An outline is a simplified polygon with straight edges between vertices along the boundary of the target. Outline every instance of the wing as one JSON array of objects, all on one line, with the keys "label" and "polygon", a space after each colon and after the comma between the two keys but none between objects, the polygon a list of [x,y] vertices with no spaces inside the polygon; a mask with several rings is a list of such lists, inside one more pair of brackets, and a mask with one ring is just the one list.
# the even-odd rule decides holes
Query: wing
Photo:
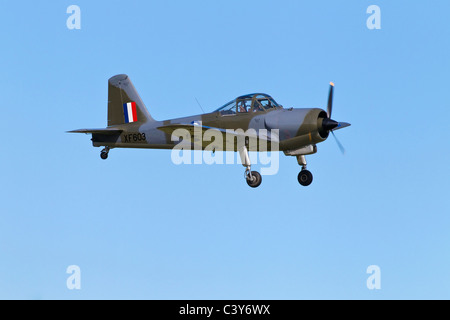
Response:
[{"label": "wing", "polygon": [[[189,134],[193,145],[204,148],[214,142],[218,142],[210,137],[222,136],[223,142],[222,148],[216,148],[216,150],[227,150],[231,151],[229,147],[232,146],[236,152],[236,147],[238,146],[239,142],[244,143],[246,138],[250,147],[250,151],[257,151],[261,141],[265,141],[267,146],[270,146],[271,141],[276,140],[278,143],[278,137],[271,136],[270,133],[265,132],[261,133],[256,130],[249,130],[245,131],[241,130],[226,129],[206,126],[201,125],[194,122],[191,124],[171,124],[159,127],[158,129],[170,135],[183,136],[183,131]],[[176,130],[181,130],[177,132]]]}]

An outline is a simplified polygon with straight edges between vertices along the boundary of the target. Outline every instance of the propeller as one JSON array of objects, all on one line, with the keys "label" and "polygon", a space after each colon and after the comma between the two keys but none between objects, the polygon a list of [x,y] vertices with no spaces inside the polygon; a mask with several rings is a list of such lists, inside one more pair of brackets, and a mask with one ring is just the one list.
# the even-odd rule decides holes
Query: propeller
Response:
[{"label": "propeller", "polygon": [[345,155],[346,151],[343,145],[341,144],[339,140],[336,136],[334,132],[335,131],[331,131],[332,134],[342,154]]},{"label": "propeller", "polygon": [[330,82],[330,87],[328,100],[327,109],[327,115],[329,119],[331,119],[332,113],[333,96],[334,90],[334,83],[332,82]]},{"label": "propeller", "polygon": [[327,131],[332,133],[333,136],[342,154],[345,154],[345,149],[336,136],[334,132],[336,130],[337,130],[350,126],[350,124],[348,123],[342,122],[338,122],[336,121],[331,119],[332,113],[333,100],[334,88],[334,83],[330,81],[330,87],[327,108],[327,118],[323,119],[322,124],[322,128]]}]

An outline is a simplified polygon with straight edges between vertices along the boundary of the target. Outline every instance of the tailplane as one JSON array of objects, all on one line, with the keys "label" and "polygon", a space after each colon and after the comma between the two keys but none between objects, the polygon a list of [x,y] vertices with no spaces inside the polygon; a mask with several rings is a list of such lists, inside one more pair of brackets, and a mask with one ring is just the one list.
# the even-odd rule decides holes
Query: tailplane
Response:
[{"label": "tailplane", "polygon": [[107,128],[105,129],[80,129],[76,130],[68,131],[68,133],[77,133],[94,134],[98,134],[110,136],[117,135],[119,135],[124,131],[119,129],[113,129]]}]

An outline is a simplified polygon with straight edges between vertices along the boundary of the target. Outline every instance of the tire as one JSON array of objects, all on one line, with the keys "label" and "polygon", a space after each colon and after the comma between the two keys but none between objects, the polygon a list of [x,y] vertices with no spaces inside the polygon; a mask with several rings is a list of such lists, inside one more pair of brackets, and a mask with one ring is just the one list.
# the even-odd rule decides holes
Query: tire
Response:
[{"label": "tire", "polygon": [[307,170],[303,170],[299,173],[298,178],[298,182],[303,186],[310,186],[313,181],[313,176],[311,172]]},{"label": "tire", "polygon": [[262,182],[262,178],[259,172],[255,171],[252,171],[251,174],[253,178],[252,180],[249,178],[246,179],[248,185],[253,188],[256,188],[260,186]]},{"label": "tire", "polygon": [[101,156],[100,154],[101,159],[106,160],[108,157],[108,153],[104,152],[101,152]]}]

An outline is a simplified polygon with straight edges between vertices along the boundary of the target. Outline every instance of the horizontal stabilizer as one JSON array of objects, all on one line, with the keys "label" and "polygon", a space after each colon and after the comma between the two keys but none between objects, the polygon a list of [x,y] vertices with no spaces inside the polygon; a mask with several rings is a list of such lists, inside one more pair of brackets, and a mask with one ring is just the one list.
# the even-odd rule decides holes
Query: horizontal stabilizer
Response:
[{"label": "horizontal stabilizer", "polygon": [[122,133],[123,131],[124,130],[116,129],[80,129],[78,130],[68,131],[68,133],[76,133],[93,134],[112,135],[118,135]]}]

